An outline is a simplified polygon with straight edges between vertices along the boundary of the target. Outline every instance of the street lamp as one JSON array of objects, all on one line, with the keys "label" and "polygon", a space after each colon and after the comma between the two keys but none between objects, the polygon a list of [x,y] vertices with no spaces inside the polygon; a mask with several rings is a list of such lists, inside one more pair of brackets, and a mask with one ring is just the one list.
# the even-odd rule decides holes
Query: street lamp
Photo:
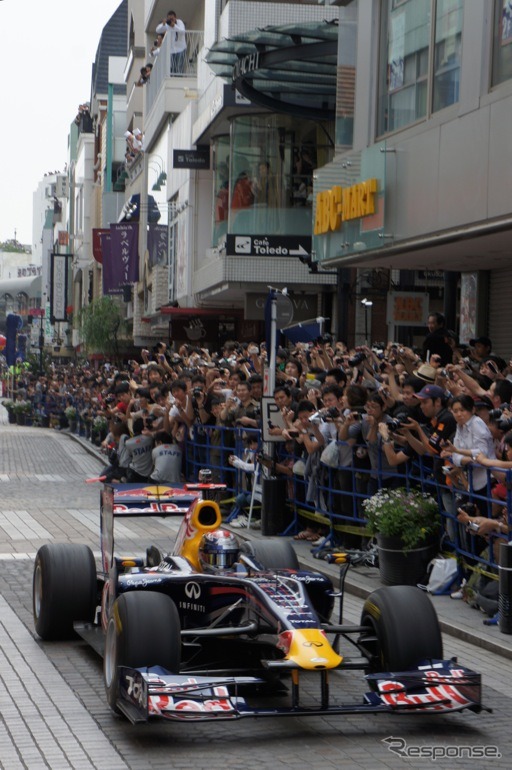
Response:
[{"label": "street lamp", "polygon": [[369,345],[368,334],[368,313],[372,311],[370,310],[374,302],[366,298],[361,299],[361,303],[364,307],[365,321],[365,345]]}]

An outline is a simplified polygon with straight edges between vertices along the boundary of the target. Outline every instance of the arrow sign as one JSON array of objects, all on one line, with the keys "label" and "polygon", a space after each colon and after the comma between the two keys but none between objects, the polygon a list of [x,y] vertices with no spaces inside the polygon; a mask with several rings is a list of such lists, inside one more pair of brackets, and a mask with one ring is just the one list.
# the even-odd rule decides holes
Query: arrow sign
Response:
[{"label": "arrow sign", "polygon": [[300,243],[298,249],[290,249],[289,252],[290,255],[299,256],[309,256],[309,253]]},{"label": "arrow sign", "polygon": [[242,235],[226,234],[226,250],[228,255],[248,257],[305,257],[311,253],[312,241],[311,236],[303,235],[254,235],[246,234]]}]

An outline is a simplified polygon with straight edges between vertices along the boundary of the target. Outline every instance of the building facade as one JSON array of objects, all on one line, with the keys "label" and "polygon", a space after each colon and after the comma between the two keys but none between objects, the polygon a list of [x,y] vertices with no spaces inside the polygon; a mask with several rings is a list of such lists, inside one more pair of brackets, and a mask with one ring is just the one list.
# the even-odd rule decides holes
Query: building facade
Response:
[{"label": "building facade", "polygon": [[[510,354],[507,330],[510,311],[508,296],[512,283],[510,232],[512,225],[512,154],[509,133],[512,111],[512,9],[506,0],[479,3],[466,0],[361,0],[349,3],[346,10],[351,11],[350,32],[356,36],[356,84],[353,140],[350,147],[341,147],[332,163],[319,170],[315,188],[315,234],[313,240],[314,256],[323,267],[355,267],[361,275],[386,270],[390,277],[389,296],[380,297],[381,315],[386,318],[390,338],[406,329],[420,332],[428,309],[444,308],[451,327],[459,330],[462,343],[482,334],[490,335],[497,353]],[[405,287],[417,295],[417,301],[407,303],[399,292]],[[340,47],[344,31],[344,20],[340,17]]]}]

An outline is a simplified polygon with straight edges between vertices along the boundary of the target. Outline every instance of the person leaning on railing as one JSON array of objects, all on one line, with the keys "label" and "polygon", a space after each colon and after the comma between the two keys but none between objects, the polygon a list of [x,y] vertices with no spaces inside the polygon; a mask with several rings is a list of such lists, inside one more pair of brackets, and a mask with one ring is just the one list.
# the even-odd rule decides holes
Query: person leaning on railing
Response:
[{"label": "person leaning on railing", "polygon": [[[456,467],[463,467],[472,466],[472,491],[476,494],[485,495],[487,482],[487,473],[483,467],[475,463],[477,457],[482,454],[491,459],[495,459],[494,440],[488,427],[481,418],[474,413],[474,401],[471,396],[465,395],[452,399],[451,410],[456,421],[457,426],[453,442],[446,441],[441,452],[441,456],[449,461]],[[476,505],[481,505],[478,500]]]}]

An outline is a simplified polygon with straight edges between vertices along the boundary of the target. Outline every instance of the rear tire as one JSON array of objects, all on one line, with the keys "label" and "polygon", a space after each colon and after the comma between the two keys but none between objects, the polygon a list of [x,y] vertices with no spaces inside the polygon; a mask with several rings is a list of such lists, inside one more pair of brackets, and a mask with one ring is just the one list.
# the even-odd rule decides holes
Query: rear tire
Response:
[{"label": "rear tire", "polygon": [[286,540],[270,541],[261,540],[249,542],[249,550],[258,562],[264,567],[268,569],[285,569],[300,570],[298,559],[295,551],[290,543]]},{"label": "rear tire", "polygon": [[383,671],[405,671],[415,667],[424,659],[443,659],[443,648],[440,628],[436,612],[430,599],[422,590],[412,586],[391,586],[376,590],[366,600],[362,610],[361,623],[373,630],[368,634],[362,634],[359,640],[360,644],[371,652],[372,656],[370,670],[374,672]]},{"label": "rear tire", "polygon": [[33,578],[33,613],[35,629],[38,635],[44,640],[68,639],[74,635],[73,626],[74,621],[93,622],[97,604],[97,584],[96,567],[93,554],[90,548],[84,545],[64,544],[43,545],[36,554]]},{"label": "rear tire", "polygon": [[107,626],[104,661],[104,681],[109,705],[114,712],[119,713],[117,703],[119,691],[118,684],[118,667],[123,666],[134,668],[146,668],[158,665],[173,673],[179,673],[181,661],[181,632],[179,615],[176,607],[170,596],[150,591],[136,591],[120,595],[114,603]]}]

